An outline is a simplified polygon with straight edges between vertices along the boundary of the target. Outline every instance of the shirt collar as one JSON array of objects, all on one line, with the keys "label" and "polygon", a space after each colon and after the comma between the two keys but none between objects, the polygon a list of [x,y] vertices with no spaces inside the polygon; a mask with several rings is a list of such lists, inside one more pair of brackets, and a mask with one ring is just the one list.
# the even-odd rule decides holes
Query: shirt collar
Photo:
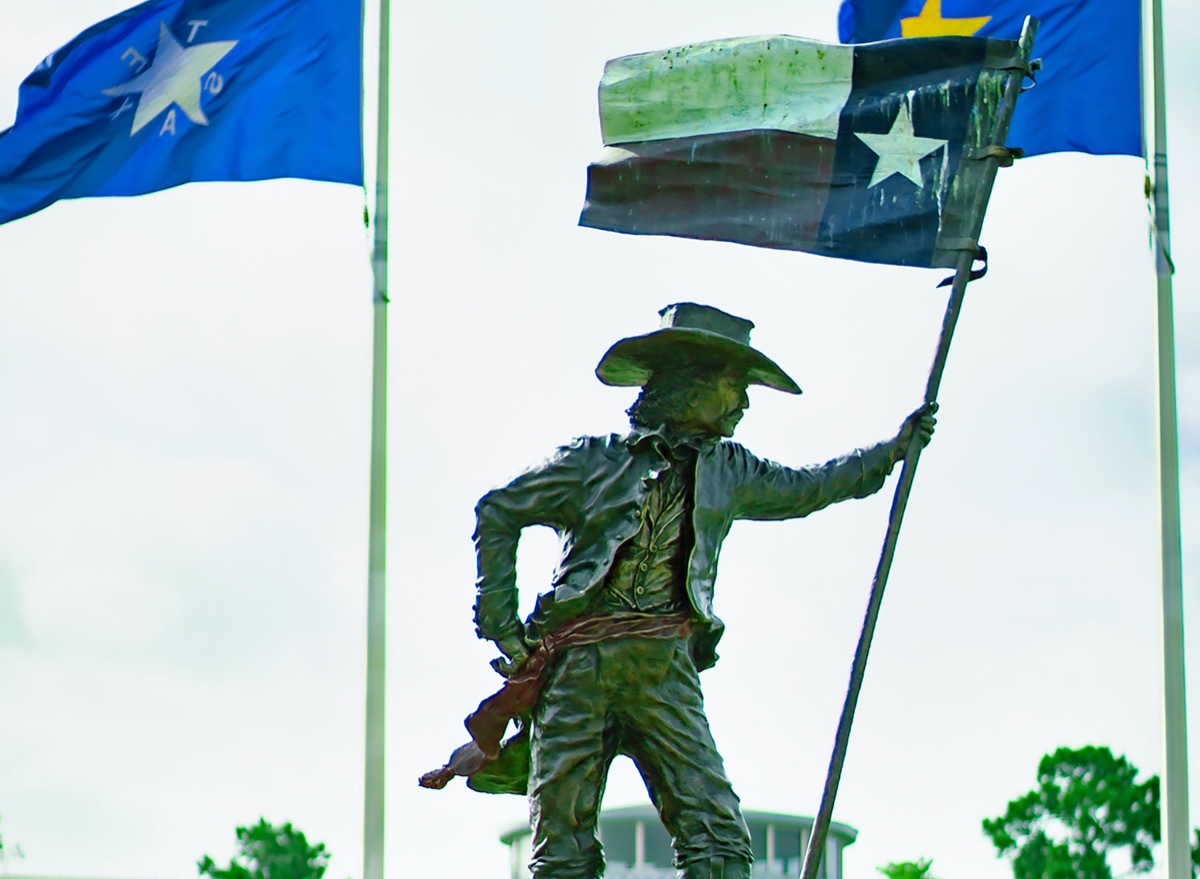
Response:
[{"label": "shirt collar", "polygon": [[693,451],[699,451],[717,444],[721,438],[684,432],[664,425],[660,425],[654,428],[635,426],[626,439],[631,450],[637,452],[663,445],[669,450],[680,449],[689,449]]}]

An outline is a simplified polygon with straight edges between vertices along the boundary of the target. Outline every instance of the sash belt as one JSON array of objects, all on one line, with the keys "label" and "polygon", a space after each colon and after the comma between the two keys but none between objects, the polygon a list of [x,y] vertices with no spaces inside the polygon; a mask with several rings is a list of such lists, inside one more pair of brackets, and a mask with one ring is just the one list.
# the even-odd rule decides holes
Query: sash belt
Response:
[{"label": "sash belt", "polygon": [[472,740],[453,751],[445,766],[420,776],[419,786],[440,790],[455,776],[469,776],[478,772],[499,755],[501,741],[509,721],[534,709],[545,683],[547,672],[554,658],[564,649],[624,638],[664,639],[691,636],[692,625],[688,614],[667,615],[622,612],[581,616],[543,638],[531,652],[519,671],[507,680],[500,690],[483,700],[464,722]]}]

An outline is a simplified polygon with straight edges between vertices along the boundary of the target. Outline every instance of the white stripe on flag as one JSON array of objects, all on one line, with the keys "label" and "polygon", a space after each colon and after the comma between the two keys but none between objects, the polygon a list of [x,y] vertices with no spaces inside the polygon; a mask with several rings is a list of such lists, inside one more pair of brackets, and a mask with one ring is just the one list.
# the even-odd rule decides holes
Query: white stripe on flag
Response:
[{"label": "white stripe on flag", "polygon": [[853,46],[828,44],[790,36],[760,36],[726,39],[622,57],[608,61],[600,87],[601,130],[606,145],[751,130],[771,129],[835,140],[841,111],[850,93],[854,53]]}]

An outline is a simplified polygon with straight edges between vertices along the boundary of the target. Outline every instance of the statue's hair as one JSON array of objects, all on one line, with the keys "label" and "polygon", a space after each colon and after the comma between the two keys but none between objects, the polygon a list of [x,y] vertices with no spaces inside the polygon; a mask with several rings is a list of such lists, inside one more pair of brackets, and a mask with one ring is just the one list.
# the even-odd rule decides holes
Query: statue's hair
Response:
[{"label": "statue's hair", "polygon": [[703,391],[719,379],[726,369],[723,364],[711,361],[702,362],[687,361],[656,368],[634,403],[626,410],[633,427],[653,428],[663,425],[676,425],[685,419]]}]

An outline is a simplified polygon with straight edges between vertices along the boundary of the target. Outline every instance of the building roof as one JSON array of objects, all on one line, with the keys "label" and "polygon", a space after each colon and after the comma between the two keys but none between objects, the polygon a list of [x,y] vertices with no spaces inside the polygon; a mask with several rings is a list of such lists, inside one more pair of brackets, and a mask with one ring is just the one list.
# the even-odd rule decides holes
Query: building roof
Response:
[{"label": "building roof", "polygon": [[[798,830],[810,828],[815,821],[812,817],[765,811],[743,810],[743,815],[748,824],[773,824],[779,827]],[[651,804],[644,804],[631,806],[603,809],[600,814],[601,823],[613,820],[658,820],[658,814]],[[849,825],[831,821],[829,830],[830,834],[840,839],[843,846],[853,843],[857,836],[857,830]],[[532,832],[527,824],[513,826],[499,837],[504,845],[510,845],[518,838]]]}]

